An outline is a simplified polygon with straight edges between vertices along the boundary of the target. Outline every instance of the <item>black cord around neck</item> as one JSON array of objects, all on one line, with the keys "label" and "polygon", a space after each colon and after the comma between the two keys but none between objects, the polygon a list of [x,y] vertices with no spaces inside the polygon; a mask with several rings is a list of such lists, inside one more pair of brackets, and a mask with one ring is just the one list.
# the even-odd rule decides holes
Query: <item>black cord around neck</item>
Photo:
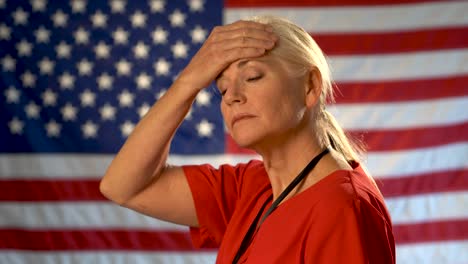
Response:
[{"label": "black cord around neck", "polygon": [[304,168],[294,179],[283,191],[278,197],[272,204],[264,215],[258,223],[256,224],[260,215],[263,210],[263,206],[262,208],[251,225],[248,231],[244,237],[238,250],[233,261],[233,264],[237,264],[237,263],[247,247],[251,237],[254,233],[266,219],[277,207],[292,190],[300,183],[317,164],[321,159],[324,156],[328,153],[330,149],[326,148],[319,154],[312,159]]}]

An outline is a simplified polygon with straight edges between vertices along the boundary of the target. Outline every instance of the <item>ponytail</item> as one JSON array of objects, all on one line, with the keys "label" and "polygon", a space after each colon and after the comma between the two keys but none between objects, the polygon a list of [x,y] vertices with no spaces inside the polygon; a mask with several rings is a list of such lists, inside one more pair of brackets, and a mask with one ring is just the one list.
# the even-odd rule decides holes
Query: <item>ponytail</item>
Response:
[{"label": "ponytail", "polygon": [[357,139],[349,137],[344,130],[343,130],[334,117],[329,111],[323,109],[320,116],[322,117],[321,127],[324,129],[322,135],[325,135],[326,138],[323,139],[324,143],[331,146],[335,150],[342,154],[346,160],[351,161],[355,161],[359,162],[361,156],[364,151],[364,147],[363,142]]}]

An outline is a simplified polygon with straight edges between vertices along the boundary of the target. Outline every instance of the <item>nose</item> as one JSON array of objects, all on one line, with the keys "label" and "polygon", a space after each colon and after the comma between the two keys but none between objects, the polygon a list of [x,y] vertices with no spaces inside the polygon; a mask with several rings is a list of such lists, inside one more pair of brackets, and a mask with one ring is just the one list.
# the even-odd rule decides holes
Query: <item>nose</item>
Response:
[{"label": "nose", "polygon": [[236,82],[231,84],[225,92],[224,97],[223,95],[223,100],[226,104],[230,106],[234,104],[241,104],[245,102],[246,100],[246,95],[244,90],[242,86],[239,82]]}]

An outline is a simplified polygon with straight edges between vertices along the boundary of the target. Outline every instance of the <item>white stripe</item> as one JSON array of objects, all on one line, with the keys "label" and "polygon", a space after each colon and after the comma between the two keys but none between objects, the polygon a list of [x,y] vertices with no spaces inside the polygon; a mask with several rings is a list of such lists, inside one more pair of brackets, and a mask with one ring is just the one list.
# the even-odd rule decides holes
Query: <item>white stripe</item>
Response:
[{"label": "white stripe", "polygon": [[[101,178],[115,155],[62,154],[0,154],[0,179],[25,179],[48,178],[82,179],[85,178],[97,179]],[[175,165],[200,164],[210,163],[214,166],[218,166],[225,163],[234,164],[247,161],[253,158],[259,158],[255,155],[199,155],[189,156],[171,155],[168,160],[168,163]]]},{"label": "white stripe", "polygon": [[[100,179],[104,173],[113,156],[107,155],[88,157],[85,155],[62,155],[58,154],[50,155],[31,155],[22,154],[18,155],[0,155],[0,179],[81,179],[85,178],[96,179]],[[367,154],[365,164],[374,177],[398,177],[404,175],[408,175],[458,169],[464,169],[468,168],[468,143],[459,143],[442,146],[403,151],[370,152]],[[171,164],[177,165],[209,163],[216,167],[223,163],[235,164],[259,157],[254,155],[225,155],[203,156],[180,156],[174,155],[170,157]],[[62,164],[70,164],[69,169]],[[31,164],[36,164],[33,166],[28,166]]]},{"label": "white stripe", "polygon": [[367,160],[365,164],[372,175],[377,178],[396,178],[404,176],[411,176],[416,174],[420,174],[461,169],[468,169],[468,142],[463,142],[435,147],[410,150],[404,151],[372,152],[367,155]]},{"label": "white stripe", "polygon": [[468,24],[468,2],[464,1],[439,1],[441,2],[415,4],[393,5],[385,5],[373,7],[367,7],[363,6],[355,7],[333,7],[267,8],[227,8],[224,14],[224,22],[225,24],[256,15],[261,15],[266,14],[286,17],[310,32],[317,33],[340,32],[371,32],[394,31],[460,26]]},{"label": "white stripe", "polygon": [[452,49],[448,50],[442,50],[421,52],[417,52],[371,55],[343,55],[329,56],[329,63],[331,67],[333,79],[337,82],[376,81],[381,80],[396,80],[430,78],[460,75],[468,73],[468,49]]},{"label": "white stripe", "polygon": [[36,251],[24,251],[2,250],[0,254],[0,263],[9,264],[51,263],[72,264],[78,264],[89,263],[98,264],[146,264],[151,263],[166,264],[190,264],[215,263],[216,255],[216,251],[201,251],[188,253],[182,252],[146,252],[130,251],[124,252],[120,251],[77,251],[73,252],[67,251],[55,251],[51,252],[45,251],[40,252]]},{"label": "white stripe", "polygon": [[450,193],[443,193],[390,198],[386,199],[386,203],[394,225],[412,223],[428,222],[441,220],[458,219],[468,219],[468,210],[466,210],[466,206],[468,203],[468,192],[454,192]]},{"label": "white stripe", "polygon": [[0,226],[4,228],[34,228],[57,229],[71,228],[75,229],[92,228],[113,229],[111,228],[140,229],[138,228],[165,230],[188,231],[187,227],[159,220],[116,205],[110,202],[59,202],[55,203],[39,202],[24,203],[4,202],[0,204]]},{"label": "white stripe", "polygon": [[396,248],[396,263],[401,264],[413,264],[417,263],[424,264],[435,264],[448,263],[457,264],[468,263],[468,241],[446,241],[448,242],[430,243],[422,243],[402,245],[398,245]]},{"label": "white stripe", "polygon": [[421,101],[408,101],[396,103],[374,103],[352,104],[336,104],[328,107],[339,123],[345,130],[357,130],[382,129],[394,129],[426,127],[449,125],[463,123],[468,121],[468,96],[463,96]]},{"label": "white stripe", "polygon": [[[93,263],[109,264],[144,263],[166,263],[170,264],[211,263],[215,263],[216,253],[203,251],[191,253],[173,252],[142,252],[88,251],[70,252],[58,251],[50,252],[3,250],[0,256],[0,263],[20,264],[39,263],[65,263],[70,264]],[[468,241],[446,241],[448,242],[428,243],[422,243],[402,245],[397,245],[396,250],[396,262],[400,264],[407,264],[420,263],[429,264],[452,263],[468,263]]]},{"label": "white stripe", "polygon": [[[119,207],[108,202],[27,202],[2,202],[0,206],[0,228],[7,228],[72,229],[100,228],[105,229],[150,229],[188,231],[187,227],[168,223],[145,216],[128,209]],[[396,198],[390,198],[386,200],[394,224],[407,223],[413,223],[423,221],[434,221],[438,220],[468,218],[468,211],[463,208],[468,202],[467,192],[454,192]]]}]

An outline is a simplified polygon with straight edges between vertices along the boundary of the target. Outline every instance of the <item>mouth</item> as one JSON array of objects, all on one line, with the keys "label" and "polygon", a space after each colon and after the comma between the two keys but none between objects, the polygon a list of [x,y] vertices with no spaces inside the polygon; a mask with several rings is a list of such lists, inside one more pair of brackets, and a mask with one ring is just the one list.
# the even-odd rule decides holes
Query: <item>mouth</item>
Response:
[{"label": "mouth", "polygon": [[243,114],[239,114],[235,115],[231,121],[231,127],[232,127],[237,123],[244,120],[254,118],[255,116],[250,114],[244,113]]}]

